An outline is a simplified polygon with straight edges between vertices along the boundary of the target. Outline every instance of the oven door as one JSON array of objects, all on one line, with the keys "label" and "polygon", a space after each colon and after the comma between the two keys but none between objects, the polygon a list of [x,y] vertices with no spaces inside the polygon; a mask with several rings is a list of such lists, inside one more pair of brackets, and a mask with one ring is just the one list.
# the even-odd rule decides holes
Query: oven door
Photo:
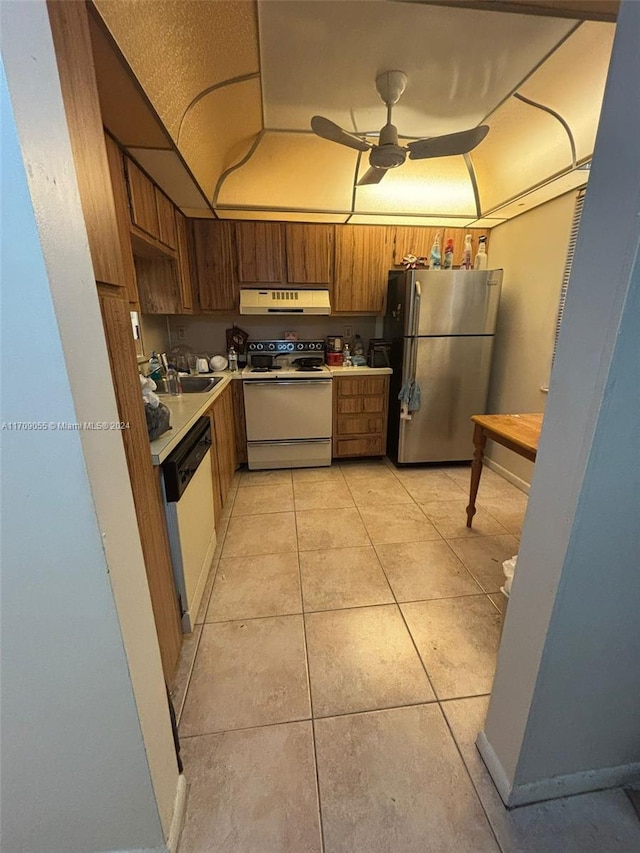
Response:
[{"label": "oven door", "polygon": [[332,378],[314,379],[295,379],[245,380],[243,384],[247,433],[247,442],[288,441],[331,438],[332,429]]}]

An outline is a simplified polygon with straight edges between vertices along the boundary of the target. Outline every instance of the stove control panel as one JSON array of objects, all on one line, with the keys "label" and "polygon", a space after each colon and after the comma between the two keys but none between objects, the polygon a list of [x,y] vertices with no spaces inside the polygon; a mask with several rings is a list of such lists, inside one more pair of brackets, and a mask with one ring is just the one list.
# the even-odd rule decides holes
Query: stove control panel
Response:
[{"label": "stove control panel", "polygon": [[247,353],[272,353],[276,354],[281,353],[314,352],[319,354],[323,353],[325,345],[324,341],[294,341],[273,340],[269,341],[249,341],[247,344]]}]

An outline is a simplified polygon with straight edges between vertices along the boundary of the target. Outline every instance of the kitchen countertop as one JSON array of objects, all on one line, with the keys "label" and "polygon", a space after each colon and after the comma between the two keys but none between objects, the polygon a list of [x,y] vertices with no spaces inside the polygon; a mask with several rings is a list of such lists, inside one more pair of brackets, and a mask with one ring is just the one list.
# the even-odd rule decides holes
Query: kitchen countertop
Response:
[{"label": "kitchen countertop", "polygon": [[[226,370],[202,375],[204,377],[221,377],[222,381],[218,383],[212,391],[205,393],[193,393],[176,396],[165,394],[159,395],[162,402],[169,407],[171,415],[171,429],[166,432],[150,444],[153,465],[161,464],[200,417],[205,414],[231,381],[243,379],[241,371],[232,373]],[[371,368],[366,366],[348,367],[328,367],[333,377],[343,376],[386,375],[393,373],[391,368]]]}]

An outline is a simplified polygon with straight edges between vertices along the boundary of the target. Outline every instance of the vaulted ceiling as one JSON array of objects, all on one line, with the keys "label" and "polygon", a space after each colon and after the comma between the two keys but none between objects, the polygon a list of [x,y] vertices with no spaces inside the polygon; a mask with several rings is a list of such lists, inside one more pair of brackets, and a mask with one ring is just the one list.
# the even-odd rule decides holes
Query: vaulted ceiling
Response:
[{"label": "vaulted ceiling", "polygon": [[[106,125],[188,215],[299,220],[329,222],[491,226],[586,182],[586,172],[579,169],[592,155],[615,26],[612,22],[486,11],[487,2],[446,4],[389,0],[156,0],[93,0],[100,17],[92,26],[98,82]],[[375,143],[386,111],[374,87],[379,72],[398,69],[408,74],[408,86],[393,116],[404,142],[489,124],[489,135],[468,155],[407,162],[376,185],[359,187],[356,183],[368,167],[367,155],[314,136],[308,122],[318,113]],[[580,4],[559,0],[567,15]]]}]

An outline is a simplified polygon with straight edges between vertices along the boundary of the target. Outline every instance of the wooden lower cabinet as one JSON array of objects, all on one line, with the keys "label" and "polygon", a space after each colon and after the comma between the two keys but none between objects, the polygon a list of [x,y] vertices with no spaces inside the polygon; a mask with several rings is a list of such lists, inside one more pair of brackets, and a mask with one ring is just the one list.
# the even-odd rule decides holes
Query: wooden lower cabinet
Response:
[{"label": "wooden lower cabinet", "polygon": [[389,381],[389,375],[376,376],[336,377],[334,381],[333,444],[333,457],[382,456],[386,451]]},{"label": "wooden lower cabinet", "polygon": [[[214,497],[214,505],[221,510],[227,499],[237,466],[234,412],[233,386],[236,382],[232,382],[222,393],[212,406],[209,412],[212,422],[214,446],[214,475],[217,479],[217,485],[220,501]],[[220,510],[216,516],[216,524],[220,516]]]},{"label": "wooden lower cabinet", "polygon": [[178,661],[182,639],[180,616],[172,569],[167,530],[159,477],[160,469],[152,465],[147,428],[140,388],[127,294],[124,290],[100,285],[98,291],[120,421],[129,423],[129,428],[121,432],[127,461],[134,502],[165,679],[170,684]]},{"label": "wooden lower cabinet", "polygon": [[235,434],[236,458],[237,465],[247,463],[247,448],[246,423],[244,405],[243,385],[242,381],[234,380],[231,384],[233,398]]}]

